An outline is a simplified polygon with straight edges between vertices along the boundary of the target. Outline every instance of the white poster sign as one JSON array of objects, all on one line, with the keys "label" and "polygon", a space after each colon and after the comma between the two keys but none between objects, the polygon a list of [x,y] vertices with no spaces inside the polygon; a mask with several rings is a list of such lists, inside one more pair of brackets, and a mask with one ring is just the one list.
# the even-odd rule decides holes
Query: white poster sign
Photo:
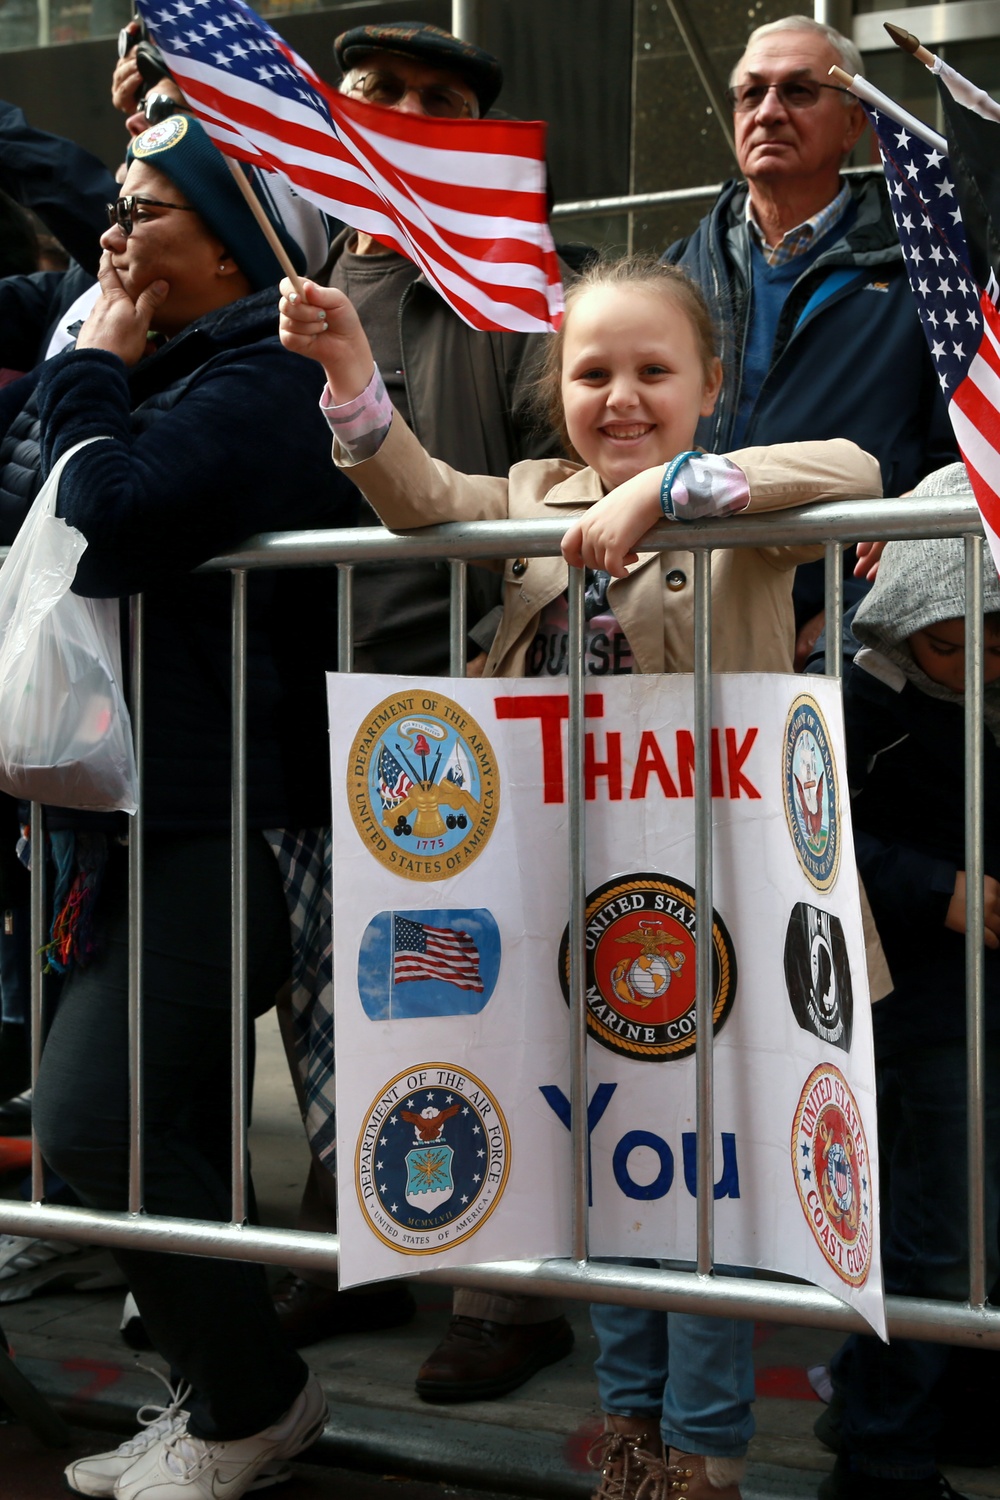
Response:
[{"label": "white poster sign", "polygon": [[[329,676],[333,794],[336,1032],[342,1286],[444,1265],[570,1254],[568,951],[567,693],[553,680],[482,680]],[[875,1093],[867,977],[849,813],[839,688],[823,679],[759,674],[715,677],[712,730],[715,1242],[718,1263],[783,1271],[830,1289],[885,1332],[878,1243]],[[682,676],[617,676],[590,683],[586,694],[586,917],[592,1254],[693,1260],[696,1251],[695,941],[709,924],[695,896],[693,679]]]}]

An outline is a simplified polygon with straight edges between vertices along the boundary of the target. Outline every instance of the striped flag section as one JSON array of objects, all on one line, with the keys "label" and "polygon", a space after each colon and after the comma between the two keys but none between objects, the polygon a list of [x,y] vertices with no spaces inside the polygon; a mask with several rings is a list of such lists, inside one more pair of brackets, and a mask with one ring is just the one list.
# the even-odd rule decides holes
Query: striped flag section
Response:
[{"label": "striped flag section", "polygon": [[[866,106],[880,149],[894,216],[911,286],[958,443],[983,519],[984,531],[995,562],[1000,570],[1000,319],[993,298],[996,282],[983,257],[983,247],[968,235],[960,201],[959,181],[966,168],[952,140],[950,155],[924,142],[883,110]],[[962,109],[963,116],[996,133],[1000,126]],[[947,113],[960,108],[943,89]]]},{"label": "striped flag section", "polygon": [[418,980],[437,980],[452,984],[461,989],[482,993],[483,987],[479,971],[479,952],[471,937],[461,930],[430,926],[394,913],[393,918],[393,980],[395,984]]},{"label": "striped flag section", "polygon": [[474,328],[533,332],[554,330],[560,325],[563,303],[559,265],[547,220],[544,122],[443,120],[377,107],[340,94],[328,85],[242,0],[138,0],[138,9],[191,106],[220,150],[234,158],[281,172],[298,192],[323,210],[413,260],[452,308]]}]

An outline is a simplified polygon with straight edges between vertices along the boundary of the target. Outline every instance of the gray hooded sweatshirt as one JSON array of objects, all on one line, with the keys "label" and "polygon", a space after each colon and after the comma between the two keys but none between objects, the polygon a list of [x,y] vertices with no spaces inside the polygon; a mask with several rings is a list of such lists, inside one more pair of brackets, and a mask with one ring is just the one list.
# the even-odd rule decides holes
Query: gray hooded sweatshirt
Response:
[{"label": "gray hooded sweatshirt", "polygon": [[[944,620],[965,616],[963,539],[895,541],[885,547],[875,585],[859,607],[852,628],[863,645],[845,684],[845,712],[854,833],[858,862],[896,988],[873,1012],[877,1056],[884,1056],[904,1046],[929,1045],[964,1034],[964,938],[943,925],[958,871],[964,867],[964,719],[962,695],[933,682],[915,662],[907,642],[910,634]],[[1000,877],[1000,684],[986,688],[984,738],[986,873]],[[913,493],[931,496],[972,492],[963,465],[952,465],[929,476]],[[1000,954],[986,950],[986,998],[989,1030],[1000,1030]],[[1000,611],[1000,583],[988,549],[984,549],[984,612]]]}]

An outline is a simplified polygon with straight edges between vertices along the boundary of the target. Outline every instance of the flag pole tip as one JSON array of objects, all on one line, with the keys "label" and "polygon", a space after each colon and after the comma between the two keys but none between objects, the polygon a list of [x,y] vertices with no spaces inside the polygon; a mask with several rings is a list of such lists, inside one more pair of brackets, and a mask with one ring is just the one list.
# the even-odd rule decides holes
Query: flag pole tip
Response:
[{"label": "flag pole tip", "polygon": [[921,45],[917,37],[905,29],[892,23],[883,23],[884,28],[894,43],[904,51],[914,54]]}]

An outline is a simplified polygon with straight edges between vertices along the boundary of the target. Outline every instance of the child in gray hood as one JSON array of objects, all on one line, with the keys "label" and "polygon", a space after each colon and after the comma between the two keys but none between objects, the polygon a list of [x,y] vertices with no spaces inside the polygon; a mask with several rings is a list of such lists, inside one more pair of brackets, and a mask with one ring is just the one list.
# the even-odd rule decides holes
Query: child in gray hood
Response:
[{"label": "child in gray hood", "polygon": [[[884,551],[876,583],[857,611],[853,629],[862,645],[845,685],[845,708],[849,779],[858,863],[886,954],[895,989],[873,1009],[883,1190],[882,1253],[886,1292],[961,1300],[968,1296],[965,1016],[964,544],[961,539],[891,542]],[[947,1366],[948,1346],[894,1338],[890,1345],[853,1335],[834,1360],[834,1378],[844,1397],[843,1450],[819,1494],[826,1500],[848,1495],[854,1500],[946,1500],[955,1494],[934,1464],[942,1413],[934,1390]],[[985,716],[984,747],[986,1086],[985,1173],[988,1287],[1000,1272],[997,1229],[1000,1200],[1000,697],[1000,584],[989,550],[984,548]],[[915,495],[972,493],[964,466],[954,464],[926,478]]]}]

